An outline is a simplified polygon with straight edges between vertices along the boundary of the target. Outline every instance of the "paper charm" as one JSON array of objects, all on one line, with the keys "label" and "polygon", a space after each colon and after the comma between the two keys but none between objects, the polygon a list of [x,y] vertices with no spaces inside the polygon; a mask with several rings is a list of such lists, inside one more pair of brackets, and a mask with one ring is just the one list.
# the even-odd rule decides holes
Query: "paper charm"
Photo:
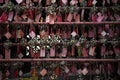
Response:
[{"label": "paper charm", "polygon": [[69,73],[70,70],[69,69],[66,65],[64,69],[66,73]]},{"label": "paper charm", "polygon": [[50,48],[50,57],[55,57],[55,48]]},{"label": "paper charm", "polygon": [[22,76],[23,74],[22,70],[19,71],[19,76]]},{"label": "paper charm", "polygon": [[77,71],[78,74],[82,74],[82,70],[80,69],[78,70]]},{"label": "paper charm", "polygon": [[96,0],[93,0],[92,4],[95,6],[97,2]]},{"label": "paper charm", "polygon": [[68,1],[66,0],[62,0],[62,2],[66,5]]},{"label": "paper charm", "polygon": [[10,76],[10,73],[8,69],[5,74],[7,78],[8,77]]},{"label": "paper charm", "polygon": [[31,31],[29,34],[29,36],[33,39],[36,35],[34,31]]},{"label": "paper charm", "polygon": [[82,70],[82,73],[83,75],[87,75],[88,71],[86,67]]},{"label": "paper charm", "polygon": [[40,71],[40,75],[43,77],[47,74],[47,70],[45,68]]},{"label": "paper charm", "polygon": [[57,0],[53,0],[50,2],[54,4],[56,1]]},{"label": "paper charm", "polygon": [[74,31],[71,33],[72,37],[74,37],[78,34]]},{"label": "paper charm", "polygon": [[40,51],[40,57],[45,57],[45,48],[42,48]]},{"label": "paper charm", "polygon": [[24,56],[21,52],[18,56],[20,59]]},{"label": "paper charm", "polygon": [[5,35],[6,38],[9,39],[10,39],[12,35],[11,34],[10,32],[7,32]]},{"label": "paper charm", "polygon": [[15,1],[19,4],[22,3],[23,0],[17,0]]},{"label": "paper charm", "polygon": [[67,55],[67,48],[63,48],[62,51],[61,57],[62,55],[62,57],[66,57]]},{"label": "paper charm", "polygon": [[12,50],[8,49],[5,49],[5,59],[10,59],[11,58],[11,54],[10,51]]},{"label": "paper charm", "polygon": [[107,33],[104,31],[102,31],[101,35],[104,36],[106,36]]}]

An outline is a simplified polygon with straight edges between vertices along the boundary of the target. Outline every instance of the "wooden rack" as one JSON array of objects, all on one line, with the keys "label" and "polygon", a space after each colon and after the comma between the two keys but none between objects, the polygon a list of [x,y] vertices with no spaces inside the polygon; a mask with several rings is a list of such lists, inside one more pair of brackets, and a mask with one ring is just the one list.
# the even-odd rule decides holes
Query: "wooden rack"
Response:
[{"label": "wooden rack", "polygon": [[0,62],[35,62],[40,61],[41,62],[50,61],[54,62],[58,61],[62,61],[75,62],[120,62],[120,59],[96,59],[82,58],[44,58],[34,59],[30,59],[22,58],[24,59],[19,59],[13,58],[15,59],[0,59]]},{"label": "wooden rack", "polygon": [[[58,24],[58,25],[73,25],[76,24],[76,25],[80,25],[80,24],[83,25],[83,24],[87,24],[90,25],[90,24],[120,24],[120,22],[119,21],[105,21],[105,22],[55,22],[53,25],[55,24]],[[0,22],[0,24],[50,24],[46,22]],[[51,24],[52,25],[52,24]]]}]

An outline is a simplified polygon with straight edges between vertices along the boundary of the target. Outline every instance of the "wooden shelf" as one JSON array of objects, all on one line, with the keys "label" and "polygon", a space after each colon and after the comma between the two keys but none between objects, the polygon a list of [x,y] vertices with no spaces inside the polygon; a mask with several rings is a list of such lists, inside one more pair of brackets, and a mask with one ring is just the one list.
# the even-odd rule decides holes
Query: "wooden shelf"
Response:
[{"label": "wooden shelf", "polygon": [[32,59],[33,58],[29,59],[24,58],[20,59],[15,59],[17,58],[13,59],[0,59],[0,62],[34,62],[38,61],[42,62],[49,61],[53,62],[60,61],[67,61],[70,62],[68,61],[73,62],[120,62],[120,59],[96,59],[82,58],[46,58]]},{"label": "wooden shelf", "polygon": [[[72,25],[77,24],[79,25],[82,24],[80,25],[85,24],[90,24],[88,25],[93,24],[120,24],[120,21],[107,21],[103,22],[55,22],[55,23],[50,25],[54,25],[54,24],[61,25]],[[0,24],[48,24],[50,23],[44,22],[0,22]]]}]

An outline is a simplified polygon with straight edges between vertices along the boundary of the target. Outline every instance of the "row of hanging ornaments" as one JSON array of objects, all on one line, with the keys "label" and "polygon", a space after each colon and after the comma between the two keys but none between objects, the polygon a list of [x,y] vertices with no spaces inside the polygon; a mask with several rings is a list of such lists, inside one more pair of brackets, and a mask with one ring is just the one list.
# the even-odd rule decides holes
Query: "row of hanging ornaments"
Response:
[{"label": "row of hanging ornaments", "polygon": [[[50,62],[41,62],[43,63],[35,62],[37,63],[33,62],[33,63],[31,62],[29,67],[32,67],[28,69],[23,69],[25,63],[18,62],[16,63],[5,63],[1,64],[2,68],[4,67],[6,69],[1,73],[0,71],[0,78],[5,80],[13,79],[28,80],[32,79],[37,80],[75,80],[73,79],[78,80],[102,80],[109,79],[118,80],[120,79],[119,74],[120,76],[120,64],[112,63],[82,63],[74,62],[70,62],[61,61],[61,62],[57,63],[59,62],[54,63]],[[26,70],[28,71],[23,71]]]},{"label": "row of hanging ornaments", "polygon": [[[5,57],[6,59],[10,58],[11,54],[16,53],[18,53],[18,57],[21,58],[25,55],[22,55],[26,53],[27,57],[28,56],[36,58],[43,57],[79,57],[77,58],[84,57],[93,57],[95,58],[97,54],[101,54],[99,55],[103,58],[107,58],[108,55],[110,57],[115,59],[114,54],[118,59],[120,55],[120,45],[119,38],[120,34],[119,29],[119,25],[110,26],[112,25],[107,24],[101,27],[102,26],[92,25],[94,26],[86,25],[87,26],[79,25],[80,26],[63,25],[66,27],[56,26],[58,25],[53,26],[49,25],[34,25],[34,27],[31,23],[30,25],[27,25],[21,26],[17,28],[15,25],[7,26],[7,32],[4,34],[2,35],[6,38],[5,39],[1,38],[4,44],[3,45],[5,49],[5,51],[1,51],[1,52],[5,52]],[[16,50],[16,52],[12,52],[12,46],[14,46],[14,43],[19,43],[21,44],[16,44],[17,48],[17,50],[15,47],[14,51]],[[39,31],[36,31],[37,30]]]},{"label": "row of hanging ornaments", "polygon": [[[41,1],[42,0],[35,0],[39,4],[36,6],[34,6],[31,0],[26,0],[26,4],[24,4],[24,2],[25,0],[17,0],[15,1],[19,4],[15,4],[9,0],[5,0],[5,4],[3,4],[0,8],[2,12],[1,11],[0,22],[14,21],[17,22],[23,21],[26,22],[44,22],[52,24],[54,24],[54,22],[72,22],[89,21],[99,22],[104,21],[119,21],[120,19],[120,14],[119,16],[120,11],[119,0],[112,0],[112,2],[109,0],[104,0],[102,1],[103,5],[102,5],[103,7],[99,8],[96,7],[97,1],[95,0],[87,0],[89,1],[83,0],[71,0],[69,3],[71,5],[68,5],[68,2],[67,0],[62,0],[58,2],[62,2],[58,5],[56,0],[46,0],[46,3],[47,7],[43,7]],[[115,4],[113,5],[108,7],[104,7],[105,5],[106,3],[110,4],[111,3]],[[85,9],[86,6],[93,6],[89,9]],[[80,6],[77,5],[79,4]],[[27,6],[23,6],[25,5],[26,5]],[[35,1],[33,0],[33,2]],[[28,5],[29,4],[31,5]],[[81,7],[83,8],[80,8]]]}]

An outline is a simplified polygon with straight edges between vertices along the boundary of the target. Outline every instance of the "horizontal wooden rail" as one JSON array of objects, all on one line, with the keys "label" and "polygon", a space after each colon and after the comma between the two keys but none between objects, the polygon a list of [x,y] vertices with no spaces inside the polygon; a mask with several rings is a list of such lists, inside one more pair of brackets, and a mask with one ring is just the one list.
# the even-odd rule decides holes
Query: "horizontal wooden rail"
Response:
[{"label": "horizontal wooden rail", "polygon": [[[80,24],[83,25],[83,24],[89,24],[90,25],[90,24],[120,24],[120,21],[105,21],[105,22],[56,22],[53,25],[55,24],[57,24],[57,25],[62,25],[63,24],[63,25],[74,25],[74,24],[80,25]],[[0,22],[0,24],[50,24],[46,22],[22,22],[22,21],[21,22]],[[51,24],[52,25],[52,24]]]},{"label": "horizontal wooden rail", "polygon": [[[14,46],[19,45],[23,46],[36,45],[36,46],[41,44],[42,43],[37,43],[31,44],[27,42],[28,43],[12,43],[8,44],[9,46],[13,45]],[[105,43],[114,43],[114,42],[118,43],[119,46],[120,41],[105,41]],[[0,46],[5,45],[5,43],[0,43]],[[99,41],[95,41],[95,43],[102,43]],[[45,45],[49,45],[50,44],[45,42],[44,41]],[[91,41],[85,41],[85,43],[89,43]],[[57,43],[59,44],[63,44],[62,41],[61,43]]]},{"label": "horizontal wooden rail", "polygon": [[46,58],[32,59],[28,59],[24,58],[22,59],[0,59],[0,62],[37,62],[37,61],[41,62],[52,61],[50,62],[62,61],[75,62],[120,62],[120,59],[90,59],[86,58],[88,59],[82,58]]}]

